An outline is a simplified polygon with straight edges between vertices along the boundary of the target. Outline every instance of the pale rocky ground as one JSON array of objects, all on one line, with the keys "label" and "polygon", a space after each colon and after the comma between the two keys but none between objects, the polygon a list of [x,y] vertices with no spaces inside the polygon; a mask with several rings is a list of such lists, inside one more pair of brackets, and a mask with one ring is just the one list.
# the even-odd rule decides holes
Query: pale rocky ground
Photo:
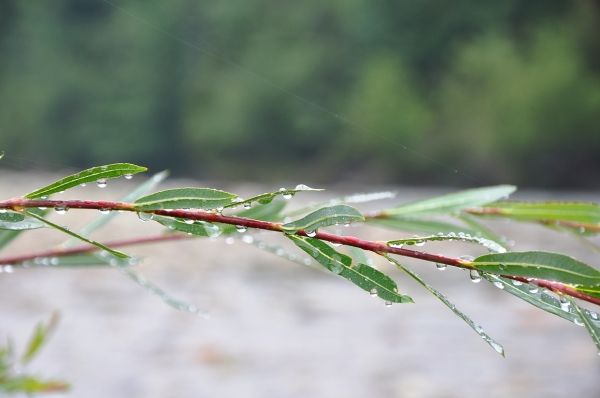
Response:
[{"label": "pale rocky ground", "polygon": [[[484,282],[474,285],[463,271],[450,269],[440,272],[431,264],[405,260],[506,348],[506,358],[502,358],[433,296],[385,262],[375,259],[377,265],[396,279],[402,291],[412,296],[417,304],[395,305],[389,308],[343,279],[289,262],[239,241],[230,246],[221,238],[131,247],[124,251],[146,257],[151,263],[136,270],[178,298],[210,310],[211,320],[174,310],[113,269],[16,269],[13,274],[0,273],[0,340],[10,336],[22,348],[37,322],[47,319],[54,309],[63,315],[53,338],[27,370],[67,379],[73,386],[69,396],[94,398],[213,397],[461,397],[600,397],[600,359],[585,329],[539,310]],[[495,223],[491,224],[497,232],[517,241],[514,250],[542,249],[568,253],[598,267],[600,257],[569,238],[533,225]],[[61,176],[5,172],[0,173],[0,192],[3,198],[21,195]],[[160,231],[158,224],[140,222],[134,215],[124,214],[93,237],[99,240],[142,235]],[[26,233],[2,252],[7,255],[48,248],[65,240],[58,231],[42,230]],[[111,181],[106,189],[90,186],[62,194],[68,197],[115,199],[143,178],[137,176],[131,181]],[[248,197],[280,186],[233,185],[171,180],[162,188],[191,185],[226,189]],[[361,191],[376,191],[383,187],[338,187],[326,192],[295,197],[291,205]],[[376,202],[363,208],[382,207],[444,192],[440,190],[402,188],[396,200]],[[523,192],[515,198],[600,200],[599,193],[565,193]],[[428,244],[422,249],[454,255],[483,253],[477,246],[458,244]],[[383,240],[413,235],[408,233],[358,227],[346,230],[357,236]],[[63,216],[52,214],[52,219],[75,230],[98,213],[71,211]],[[260,235],[261,239],[281,243],[298,255],[300,251],[273,235]]]}]

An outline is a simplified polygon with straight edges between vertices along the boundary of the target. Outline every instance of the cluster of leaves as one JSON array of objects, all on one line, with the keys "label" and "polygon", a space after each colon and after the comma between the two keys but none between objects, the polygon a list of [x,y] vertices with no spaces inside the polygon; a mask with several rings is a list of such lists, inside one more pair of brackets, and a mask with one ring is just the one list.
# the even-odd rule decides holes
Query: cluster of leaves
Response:
[{"label": "cluster of leaves", "polygon": [[24,374],[22,368],[28,364],[39,352],[58,322],[58,313],[54,313],[47,324],[39,323],[36,327],[32,336],[26,348],[21,356],[16,358],[13,346],[10,342],[5,346],[0,348],[0,392],[11,394],[23,393],[27,394],[56,392],[61,391],[65,391],[70,387],[67,383],[61,380],[44,380],[32,375]]},{"label": "cluster of leaves", "polygon": [[[3,234],[16,234],[20,231],[44,226],[54,228],[70,235],[71,239],[50,260],[36,259],[45,265],[106,264],[114,266],[177,309],[207,314],[194,306],[177,301],[132,271],[129,266],[137,261],[126,254],[89,239],[87,235],[107,222],[121,210],[136,212],[143,221],[153,220],[167,227],[167,235],[177,232],[203,237],[226,235],[228,240],[238,238],[302,264],[314,266],[313,261],[323,270],[341,276],[373,296],[379,296],[388,307],[395,303],[412,303],[412,298],[401,293],[395,281],[389,276],[371,266],[364,251],[375,252],[412,277],[444,303],[500,354],[504,355],[503,347],[486,334],[481,327],[460,311],[443,295],[390,254],[394,254],[438,262],[438,269],[451,265],[469,270],[473,282],[484,280],[539,308],[586,328],[600,350],[600,318],[595,312],[582,308],[572,297],[582,299],[596,304],[600,303],[600,271],[571,257],[562,254],[536,251],[511,253],[503,239],[478,221],[476,217],[509,218],[519,221],[539,223],[548,228],[565,230],[581,239],[600,233],[600,206],[592,203],[568,202],[545,202],[527,203],[507,201],[508,196],[517,189],[509,185],[472,189],[406,204],[364,215],[351,204],[391,197],[391,192],[356,195],[311,205],[288,213],[283,212],[287,201],[274,201],[277,195],[289,200],[297,193],[316,190],[303,185],[243,199],[234,194],[214,189],[189,187],[170,189],[148,194],[155,185],[166,177],[166,173],[157,174],[117,202],[67,200],[51,201],[48,196],[79,185],[95,182],[102,188],[110,178],[127,177],[146,170],[142,167],[122,163],[88,169],[18,198],[0,202],[0,228]],[[394,229],[426,234],[378,243],[343,236],[335,226],[362,222]],[[492,253],[475,258],[451,258],[409,249],[433,241],[462,241],[482,245]],[[44,213],[48,206],[62,213],[70,207],[97,209],[105,214],[77,233],[47,220]],[[254,238],[248,228],[265,229],[281,232],[310,257],[303,259],[280,248],[274,248]],[[74,238],[91,245],[88,252],[63,250],[72,244]],[[342,244],[348,248],[348,255],[333,248]],[[10,266],[31,265],[25,259]],[[3,245],[11,239],[0,234],[0,241]],[[335,234],[318,231],[334,229]]]}]

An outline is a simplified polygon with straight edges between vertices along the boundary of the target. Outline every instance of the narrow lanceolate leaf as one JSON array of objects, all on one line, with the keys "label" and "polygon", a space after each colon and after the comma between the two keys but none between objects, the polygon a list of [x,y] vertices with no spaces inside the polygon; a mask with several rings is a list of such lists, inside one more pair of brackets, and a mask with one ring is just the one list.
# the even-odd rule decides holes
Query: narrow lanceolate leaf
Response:
[{"label": "narrow lanceolate leaf", "polygon": [[347,279],[362,289],[376,294],[384,300],[396,303],[408,303],[414,301],[408,296],[399,294],[396,283],[389,277],[381,272],[365,264],[360,264],[352,265],[352,259],[348,256],[338,252],[325,243],[317,239],[306,238],[295,235],[287,236],[299,247],[330,271]]},{"label": "narrow lanceolate leaf", "polygon": [[488,228],[478,222],[472,217],[464,213],[460,213],[457,218],[462,221],[466,224],[471,228],[478,232],[478,235],[486,239],[491,240],[495,242],[501,242],[502,240],[501,238]]},{"label": "narrow lanceolate leaf", "polygon": [[573,288],[580,292],[594,297],[600,298],[600,286],[576,286]]},{"label": "narrow lanceolate leaf", "polygon": [[269,204],[276,196],[281,195],[288,199],[294,196],[297,192],[316,191],[323,191],[323,189],[317,189],[311,188],[303,184],[298,184],[295,189],[287,190],[283,188],[276,192],[266,193],[244,200],[236,200],[232,203],[224,207],[235,207],[240,205],[249,204],[256,202],[260,204]]},{"label": "narrow lanceolate leaf", "polygon": [[319,228],[341,223],[342,224],[360,221],[364,221],[364,217],[358,210],[351,206],[347,205],[335,205],[317,210],[298,220],[281,225],[283,230],[290,233],[300,230],[315,231]]},{"label": "narrow lanceolate leaf", "polygon": [[477,231],[469,227],[462,225],[453,224],[441,221],[403,217],[387,217],[385,218],[367,218],[366,221],[371,224],[374,224],[391,229],[422,233],[433,234],[441,233],[446,234],[454,233],[456,234],[460,232],[474,236],[476,235]]},{"label": "narrow lanceolate leaf", "polygon": [[41,228],[45,226],[44,224],[34,218],[28,217],[20,213],[9,211],[0,214],[0,229],[5,230],[17,231],[33,229]]},{"label": "narrow lanceolate leaf", "polygon": [[[286,205],[286,202],[280,201],[276,201],[265,205],[261,205],[255,206],[237,213],[236,212],[236,216],[254,219],[254,220],[271,221],[276,221],[281,219],[280,214],[282,210]],[[236,231],[235,225],[223,224],[220,226],[224,234],[228,234],[232,233]]]},{"label": "narrow lanceolate leaf", "polygon": [[582,202],[500,202],[488,207],[483,207],[482,212],[474,212],[473,214],[497,215],[499,216],[525,220],[544,220],[569,221],[593,224],[600,224],[600,205],[594,203]]},{"label": "narrow lanceolate leaf", "polygon": [[103,180],[132,175],[147,170],[147,168],[127,163],[119,163],[109,165],[94,167],[64,178],[49,185],[25,195],[25,198],[37,198],[64,191],[67,189],[86,183],[102,181]]},{"label": "narrow lanceolate leaf", "polygon": [[472,319],[457,309],[455,305],[448,300],[447,297],[442,294],[422,279],[417,274],[388,255],[384,255],[388,260],[399,268],[407,273],[441,301],[483,338],[490,346],[504,357],[504,348],[483,331],[482,327],[474,323]]},{"label": "narrow lanceolate leaf", "polygon": [[420,216],[427,215],[446,214],[456,212],[466,208],[480,206],[494,202],[511,194],[516,190],[516,186],[504,185],[499,186],[471,189],[423,200],[401,205],[391,209],[386,210],[382,213],[389,215]]},{"label": "narrow lanceolate leaf", "polygon": [[61,231],[87,243],[93,245],[110,253],[117,257],[122,258],[129,258],[129,256],[122,252],[111,249],[106,246],[94,241],[88,239],[73,232],[72,232],[65,228],[57,225],[31,212],[24,211],[24,213],[34,218],[51,227]]},{"label": "narrow lanceolate leaf", "polygon": [[489,254],[478,257],[473,262],[473,266],[478,270],[502,275],[519,276],[531,278],[536,278],[569,284],[588,285],[596,285],[600,284],[600,272],[586,264],[566,255],[548,252],[534,251],[528,252],[517,252],[493,254]]},{"label": "narrow lanceolate leaf", "polygon": [[154,215],[152,219],[169,228],[169,229],[179,231],[198,236],[215,237],[219,236],[223,231],[217,225],[202,221],[195,221],[191,223],[187,223],[181,219],[169,217],[165,217]]},{"label": "narrow lanceolate leaf", "polygon": [[28,363],[37,353],[46,341],[49,335],[55,327],[58,321],[59,316],[58,312],[54,312],[50,320],[46,325],[39,323],[36,327],[28,345],[20,361],[24,364]]},{"label": "narrow lanceolate leaf", "polygon": [[483,278],[497,286],[502,286],[503,290],[545,311],[558,316],[571,322],[575,322],[578,317],[572,308],[567,308],[561,305],[560,301],[554,297],[546,293],[536,285],[532,285],[486,273],[482,273]]},{"label": "narrow lanceolate leaf", "polygon": [[575,302],[569,300],[570,306],[574,308],[582,323],[583,323],[595,344],[600,354],[600,320],[599,316],[595,312],[591,312],[587,310],[584,310],[578,306]]},{"label": "narrow lanceolate leaf", "polygon": [[394,198],[397,194],[397,192],[391,191],[382,191],[384,192],[364,193],[359,193],[339,198],[335,198],[325,202],[312,204],[290,212],[285,215],[286,216],[291,217],[313,211],[320,208],[340,204],[359,203],[363,203],[378,200]]},{"label": "narrow lanceolate leaf", "polygon": [[502,253],[506,252],[506,249],[497,243],[488,239],[472,236],[461,232],[457,234],[451,233],[448,235],[441,234],[423,237],[417,237],[388,241],[386,245],[393,247],[399,247],[416,245],[419,246],[427,242],[436,241],[460,241],[480,244],[493,252]]},{"label": "narrow lanceolate leaf", "polygon": [[135,210],[144,211],[155,210],[191,208],[208,210],[220,208],[230,204],[238,195],[218,190],[206,188],[175,188],[154,193],[140,198],[134,202],[134,206]]},{"label": "narrow lanceolate leaf", "polygon": [[[136,200],[140,197],[146,194],[169,175],[169,171],[165,170],[154,175],[138,186],[118,199],[118,201],[128,203]],[[82,236],[87,236],[96,230],[102,227],[119,214],[119,212],[114,212],[114,211],[108,214],[102,214],[78,231],[78,234]],[[59,246],[65,248],[73,246],[78,240],[74,238],[70,238]]]},{"label": "narrow lanceolate leaf", "polygon": [[[23,230],[0,230],[0,250],[7,245],[17,237]],[[42,210],[35,208],[29,210],[39,215],[45,215],[48,211],[48,209]],[[28,218],[27,219],[35,222],[39,222],[34,219]],[[46,224],[40,223],[42,227]]]}]

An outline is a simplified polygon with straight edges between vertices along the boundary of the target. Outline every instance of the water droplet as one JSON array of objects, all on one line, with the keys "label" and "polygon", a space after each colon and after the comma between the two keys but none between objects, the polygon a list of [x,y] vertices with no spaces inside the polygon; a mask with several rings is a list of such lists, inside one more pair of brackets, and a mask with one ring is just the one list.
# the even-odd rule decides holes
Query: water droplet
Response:
[{"label": "water droplet", "polygon": [[241,225],[236,225],[235,227],[238,232],[242,233],[246,232],[247,228],[245,226]]},{"label": "water droplet", "polygon": [[139,219],[144,222],[145,222],[149,221],[153,219],[153,214],[151,213],[138,212],[137,214]]},{"label": "water droplet", "polygon": [[312,264],[312,260],[309,258],[305,258],[304,260],[304,264],[306,265],[310,265]]},{"label": "water droplet", "polygon": [[402,243],[395,243],[393,244],[389,244],[390,247],[395,248],[401,248],[405,245]]},{"label": "water droplet", "polygon": [[309,237],[314,237],[316,236],[318,231],[316,230],[305,230],[306,235]]},{"label": "water droplet", "polygon": [[50,260],[50,264],[53,265],[58,265],[60,261],[59,262],[59,258],[55,257],[52,257]]},{"label": "water droplet", "polygon": [[287,192],[283,194],[282,195],[284,199],[291,199],[293,197],[293,193]]},{"label": "water droplet", "polygon": [[446,269],[448,265],[440,263],[436,263],[436,265],[437,269],[442,271]]},{"label": "water droplet", "polygon": [[112,211],[110,209],[102,208],[98,210],[100,211],[99,212],[102,214],[108,214]]},{"label": "water droplet", "polygon": [[579,318],[575,318],[574,321],[575,324],[579,326],[584,326],[584,322]]},{"label": "water droplet", "polygon": [[243,204],[244,209],[250,209],[251,207],[251,203],[249,202]]},{"label": "water droplet", "polygon": [[569,300],[565,297],[561,296],[560,299],[560,305],[562,310],[568,312],[569,312],[570,305]]},{"label": "water droplet", "polygon": [[107,186],[107,180],[103,178],[102,179],[98,179],[96,182],[98,186],[98,187],[103,188]]},{"label": "water droplet", "polygon": [[183,219],[184,223],[189,224],[194,224],[194,220],[192,219],[184,219],[184,221]]},{"label": "water droplet", "polygon": [[233,245],[235,243],[235,239],[232,237],[228,237],[225,239],[225,243],[229,245]]},{"label": "water droplet", "polygon": [[475,329],[476,332],[481,335],[483,332],[483,328],[479,325],[476,324],[474,329]]},{"label": "water droplet", "polygon": [[126,174],[124,175],[125,179],[132,179],[133,175],[128,173],[129,174]]},{"label": "water droplet", "polygon": [[480,282],[482,278],[477,270],[471,270],[470,273],[470,278],[473,283],[478,283]]},{"label": "water droplet", "polygon": [[419,240],[415,242],[415,245],[418,246],[423,246],[426,242],[423,240]]},{"label": "water droplet", "polygon": [[388,308],[392,306],[392,302],[390,301],[385,301],[384,305],[386,306],[384,307],[388,307]]},{"label": "water droplet", "polygon": [[342,246],[342,244],[340,243],[334,242],[330,242],[332,246],[337,247]]},{"label": "water droplet", "polygon": [[65,207],[56,207],[55,210],[57,214],[61,214],[61,215],[66,213],[68,209]]},{"label": "water droplet", "polygon": [[40,200],[41,199],[44,200],[48,199],[48,196],[41,196]]},{"label": "water droplet", "polygon": [[469,255],[465,255],[457,257],[462,260],[469,261],[467,262],[472,262],[474,261],[474,257]]},{"label": "water droplet", "polygon": [[370,294],[371,297],[376,297],[378,293],[378,292],[376,288],[372,288],[374,289],[371,289],[369,294]]},{"label": "water droplet", "polygon": [[218,215],[222,215],[221,214],[224,209],[224,207],[217,207],[216,211]]},{"label": "water droplet", "polygon": [[493,283],[496,287],[500,289],[504,289],[504,284],[500,281],[494,281]]},{"label": "water droplet", "polygon": [[490,344],[498,353],[503,354],[504,350],[502,346],[501,345],[497,343],[492,341]]},{"label": "water droplet", "polygon": [[521,281],[515,280],[511,280],[511,283],[515,286],[521,286],[523,283]]},{"label": "water droplet", "polygon": [[7,209],[3,209],[5,208],[1,209],[0,208],[0,213],[6,213],[7,211]]},{"label": "water droplet", "polygon": [[597,320],[599,319],[599,317],[597,313],[592,311],[591,310],[589,314],[592,319]]},{"label": "water droplet", "polygon": [[350,222],[348,221],[344,223],[345,228],[346,227],[349,227],[350,226]]},{"label": "water droplet", "polygon": [[538,293],[539,291],[539,289],[537,285],[533,284],[529,284],[528,289],[530,293]]}]

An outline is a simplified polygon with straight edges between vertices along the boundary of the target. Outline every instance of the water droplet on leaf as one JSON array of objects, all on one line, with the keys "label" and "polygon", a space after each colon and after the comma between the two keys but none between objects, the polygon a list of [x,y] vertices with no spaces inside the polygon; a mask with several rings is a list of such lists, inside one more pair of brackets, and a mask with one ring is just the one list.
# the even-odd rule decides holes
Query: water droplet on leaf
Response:
[{"label": "water droplet on leaf", "polygon": [[245,226],[241,225],[236,225],[235,227],[238,232],[242,233],[246,232],[247,228]]},{"label": "water droplet on leaf", "polygon": [[144,222],[145,222],[149,221],[153,219],[153,214],[151,213],[138,212],[137,214],[139,219]]},{"label": "water droplet on leaf", "polygon": [[388,307],[388,308],[392,306],[392,302],[390,301],[385,301],[384,305],[386,306],[384,307]]},{"label": "water droplet on leaf", "polygon": [[133,175],[128,173],[129,174],[125,174],[124,177],[127,179],[132,179]]},{"label": "water droplet on leaf", "polygon": [[61,214],[61,215],[66,213],[68,209],[65,207],[56,207],[55,210],[57,214]]},{"label": "water droplet on leaf", "polygon": [[372,288],[374,289],[371,289],[369,294],[370,294],[371,297],[376,297],[378,293],[378,292],[376,288]]},{"label": "water droplet on leaf", "polygon": [[448,265],[440,263],[436,263],[436,265],[437,269],[442,271],[446,269]]},{"label": "water droplet on leaf", "polygon": [[311,238],[316,236],[318,231],[316,230],[306,230],[305,232],[308,237],[312,237]]},{"label": "water droplet on leaf", "polygon": [[102,208],[98,210],[100,211],[99,212],[102,214],[108,214],[112,211],[110,209]]},{"label": "water droplet on leaf", "polygon": [[102,179],[98,179],[96,182],[98,186],[98,187],[103,188],[107,186],[107,180],[103,178]]},{"label": "water droplet on leaf", "polygon": [[539,289],[537,285],[533,284],[529,284],[528,289],[530,293],[538,293],[539,291]]},{"label": "water droplet on leaf", "polygon": [[471,270],[470,273],[470,278],[473,283],[478,283],[480,282],[482,278],[477,270]]}]

